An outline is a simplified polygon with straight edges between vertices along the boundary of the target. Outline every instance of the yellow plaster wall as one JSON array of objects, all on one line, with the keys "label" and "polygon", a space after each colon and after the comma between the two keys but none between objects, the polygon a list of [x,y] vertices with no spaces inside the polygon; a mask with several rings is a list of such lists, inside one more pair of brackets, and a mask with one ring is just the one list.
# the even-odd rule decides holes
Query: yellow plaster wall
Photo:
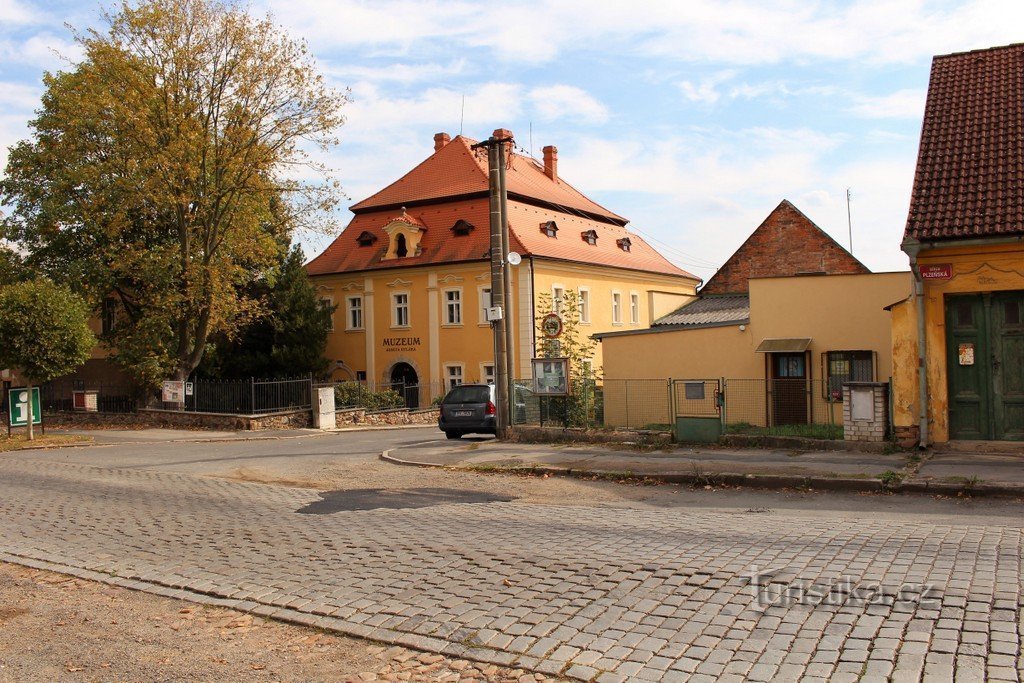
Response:
[{"label": "yellow plaster wall", "polygon": [[1024,244],[1019,241],[1011,244],[932,249],[921,252],[918,258],[919,265],[952,264],[952,276],[951,280],[929,280],[924,283],[926,343],[926,358],[929,404],[929,441],[942,443],[949,440],[948,407],[948,391],[946,363],[945,296],[952,294],[980,293],[1024,289]]},{"label": "yellow plaster wall", "polygon": [[[682,305],[685,301],[694,297],[698,281],[688,278],[536,259],[534,263],[535,299],[538,312],[540,308],[542,294],[550,295],[555,284],[578,293],[584,287],[590,290],[590,322],[579,324],[580,335],[589,335],[610,331],[646,329],[658,317]],[[622,310],[622,322],[617,324],[613,321],[612,294],[616,291],[621,294]],[[631,293],[639,295],[639,319],[635,324],[631,320]],[[596,344],[593,368],[600,369],[604,364],[602,344]],[[652,310],[652,299],[656,299],[661,307],[666,307],[674,301],[674,306],[666,311]]]},{"label": "yellow plaster wall", "polygon": [[853,350],[871,350],[877,353],[876,379],[883,381],[892,376],[891,318],[885,307],[904,299],[912,293],[913,282],[910,272],[750,279],[751,328],[760,339],[769,338],[808,337],[812,339],[812,378],[822,379],[820,354],[830,351]]},{"label": "yellow plaster wall", "polygon": [[[830,351],[870,350],[876,353],[876,380],[886,381],[892,373],[892,350],[890,315],[885,307],[910,295],[912,283],[910,272],[873,274],[754,279],[750,281],[751,317],[744,331],[737,325],[608,337],[602,340],[605,383],[621,393],[624,380],[653,379],[732,379],[727,396],[728,421],[765,424],[765,356],[754,351],[765,338],[811,338],[810,375],[816,382],[822,379],[822,356]],[[813,411],[815,421],[833,421],[842,422],[841,410],[826,402],[816,383]],[[619,424],[626,420],[621,401],[606,399],[605,418],[611,424]],[[630,389],[636,397],[645,384],[638,383]]]},{"label": "yellow plaster wall", "polygon": [[911,427],[918,424],[919,416],[918,359],[917,336],[917,311],[915,301],[911,298],[892,307],[891,312],[891,324],[893,376],[892,386],[893,424],[897,427]]}]

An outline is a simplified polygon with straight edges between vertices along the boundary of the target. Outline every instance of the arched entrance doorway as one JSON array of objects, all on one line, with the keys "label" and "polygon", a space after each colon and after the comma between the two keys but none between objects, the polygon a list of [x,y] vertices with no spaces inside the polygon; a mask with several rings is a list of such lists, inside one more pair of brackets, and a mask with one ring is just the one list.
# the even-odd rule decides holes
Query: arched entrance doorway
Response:
[{"label": "arched entrance doorway", "polygon": [[415,409],[419,407],[419,386],[418,376],[414,368],[407,363],[399,362],[392,367],[391,376],[392,388],[403,396],[406,406],[410,409]]}]

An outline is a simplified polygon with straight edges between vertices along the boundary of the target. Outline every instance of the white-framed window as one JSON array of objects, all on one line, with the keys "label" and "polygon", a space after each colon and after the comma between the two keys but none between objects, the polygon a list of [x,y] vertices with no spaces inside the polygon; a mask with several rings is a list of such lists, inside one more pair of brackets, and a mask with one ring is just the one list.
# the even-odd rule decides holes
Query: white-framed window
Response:
[{"label": "white-framed window", "polygon": [[564,304],[564,286],[558,284],[552,285],[552,303],[553,311],[559,315],[563,312]]},{"label": "white-framed window", "polygon": [[392,294],[392,327],[408,327],[410,324],[410,296],[408,292],[397,292]]},{"label": "white-framed window", "polygon": [[580,286],[579,289],[579,298],[578,302],[579,314],[579,319],[582,324],[590,324],[590,293],[589,288]]},{"label": "white-framed window", "polygon": [[613,324],[622,324],[622,300],[621,293],[616,291],[612,293],[612,320]]},{"label": "white-framed window", "polygon": [[483,363],[481,366],[481,382],[488,384],[493,384],[495,381],[495,365],[488,363]]},{"label": "white-framed window", "polygon": [[446,388],[449,390],[463,383],[464,373],[464,369],[462,364],[445,364],[445,380]]},{"label": "white-framed window", "polygon": [[351,330],[359,330],[363,329],[363,296],[350,296],[346,298],[346,329]]},{"label": "white-framed window", "polygon": [[321,297],[317,300],[322,309],[328,312],[328,316],[329,324],[328,329],[331,333],[335,330],[334,317],[334,305],[333,298],[329,297]]},{"label": "white-framed window", "polygon": [[491,288],[482,286],[478,288],[479,314],[479,324],[484,325],[489,324],[487,318],[487,309],[491,307]]},{"label": "white-framed window", "polygon": [[639,324],[640,320],[640,295],[636,292],[630,292],[630,322],[633,324]]},{"label": "white-framed window", "polygon": [[443,290],[444,310],[444,325],[462,325],[462,289],[447,289]]}]

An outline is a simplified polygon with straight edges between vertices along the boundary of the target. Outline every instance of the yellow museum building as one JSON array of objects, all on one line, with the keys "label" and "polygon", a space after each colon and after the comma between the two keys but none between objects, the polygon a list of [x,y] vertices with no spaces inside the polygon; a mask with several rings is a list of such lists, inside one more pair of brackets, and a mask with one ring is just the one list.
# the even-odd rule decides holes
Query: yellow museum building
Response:
[{"label": "yellow museum building", "polygon": [[[493,332],[484,315],[490,301],[488,177],[486,151],[473,150],[474,140],[435,134],[433,154],[395,182],[350,208],[355,216],[339,237],[306,267],[321,299],[337,307],[326,348],[334,380],[365,380],[374,385],[400,384],[425,387],[410,403],[423,404],[454,383],[494,380]],[[518,378],[529,378],[537,344],[535,318],[543,316],[544,293],[557,302],[570,290],[578,294],[580,334],[644,327],[694,297],[700,279],[677,267],[626,227],[628,220],[595,203],[558,176],[556,147],[544,147],[542,163],[509,147],[506,176],[510,248],[522,256],[522,263],[512,268],[512,287],[505,316],[512,328],[512,354]],[[511,132],[499,128],[494,134],[498,139],[511,137]],[[600,350],[596,350],[593,366],[601,367]]]}]

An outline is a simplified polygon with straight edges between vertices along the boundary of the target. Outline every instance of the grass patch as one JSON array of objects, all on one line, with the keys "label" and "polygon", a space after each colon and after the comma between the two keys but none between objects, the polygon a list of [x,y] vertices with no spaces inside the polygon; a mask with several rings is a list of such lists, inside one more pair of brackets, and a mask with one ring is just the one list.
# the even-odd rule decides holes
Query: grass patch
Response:
[{"label": "grass patch", "polygon": [[738,422],[725,425],[725,434],[761,436],[785,436],[831,440],[842,440],[844,435],[842,425],[816,424],[806,424],[784,425],[769,427],[762,427],[753,425],[747,422]]},{"label": "grass patch", "polygon": [[92,443],[93,439],[88,437],[65,435],[37,435],[35,439],[30,442],[25,434],[15,434],[9,437],[4,434],[0,436],[0,452],[16,451],[27,448],[55,448],[71,444]]}]

